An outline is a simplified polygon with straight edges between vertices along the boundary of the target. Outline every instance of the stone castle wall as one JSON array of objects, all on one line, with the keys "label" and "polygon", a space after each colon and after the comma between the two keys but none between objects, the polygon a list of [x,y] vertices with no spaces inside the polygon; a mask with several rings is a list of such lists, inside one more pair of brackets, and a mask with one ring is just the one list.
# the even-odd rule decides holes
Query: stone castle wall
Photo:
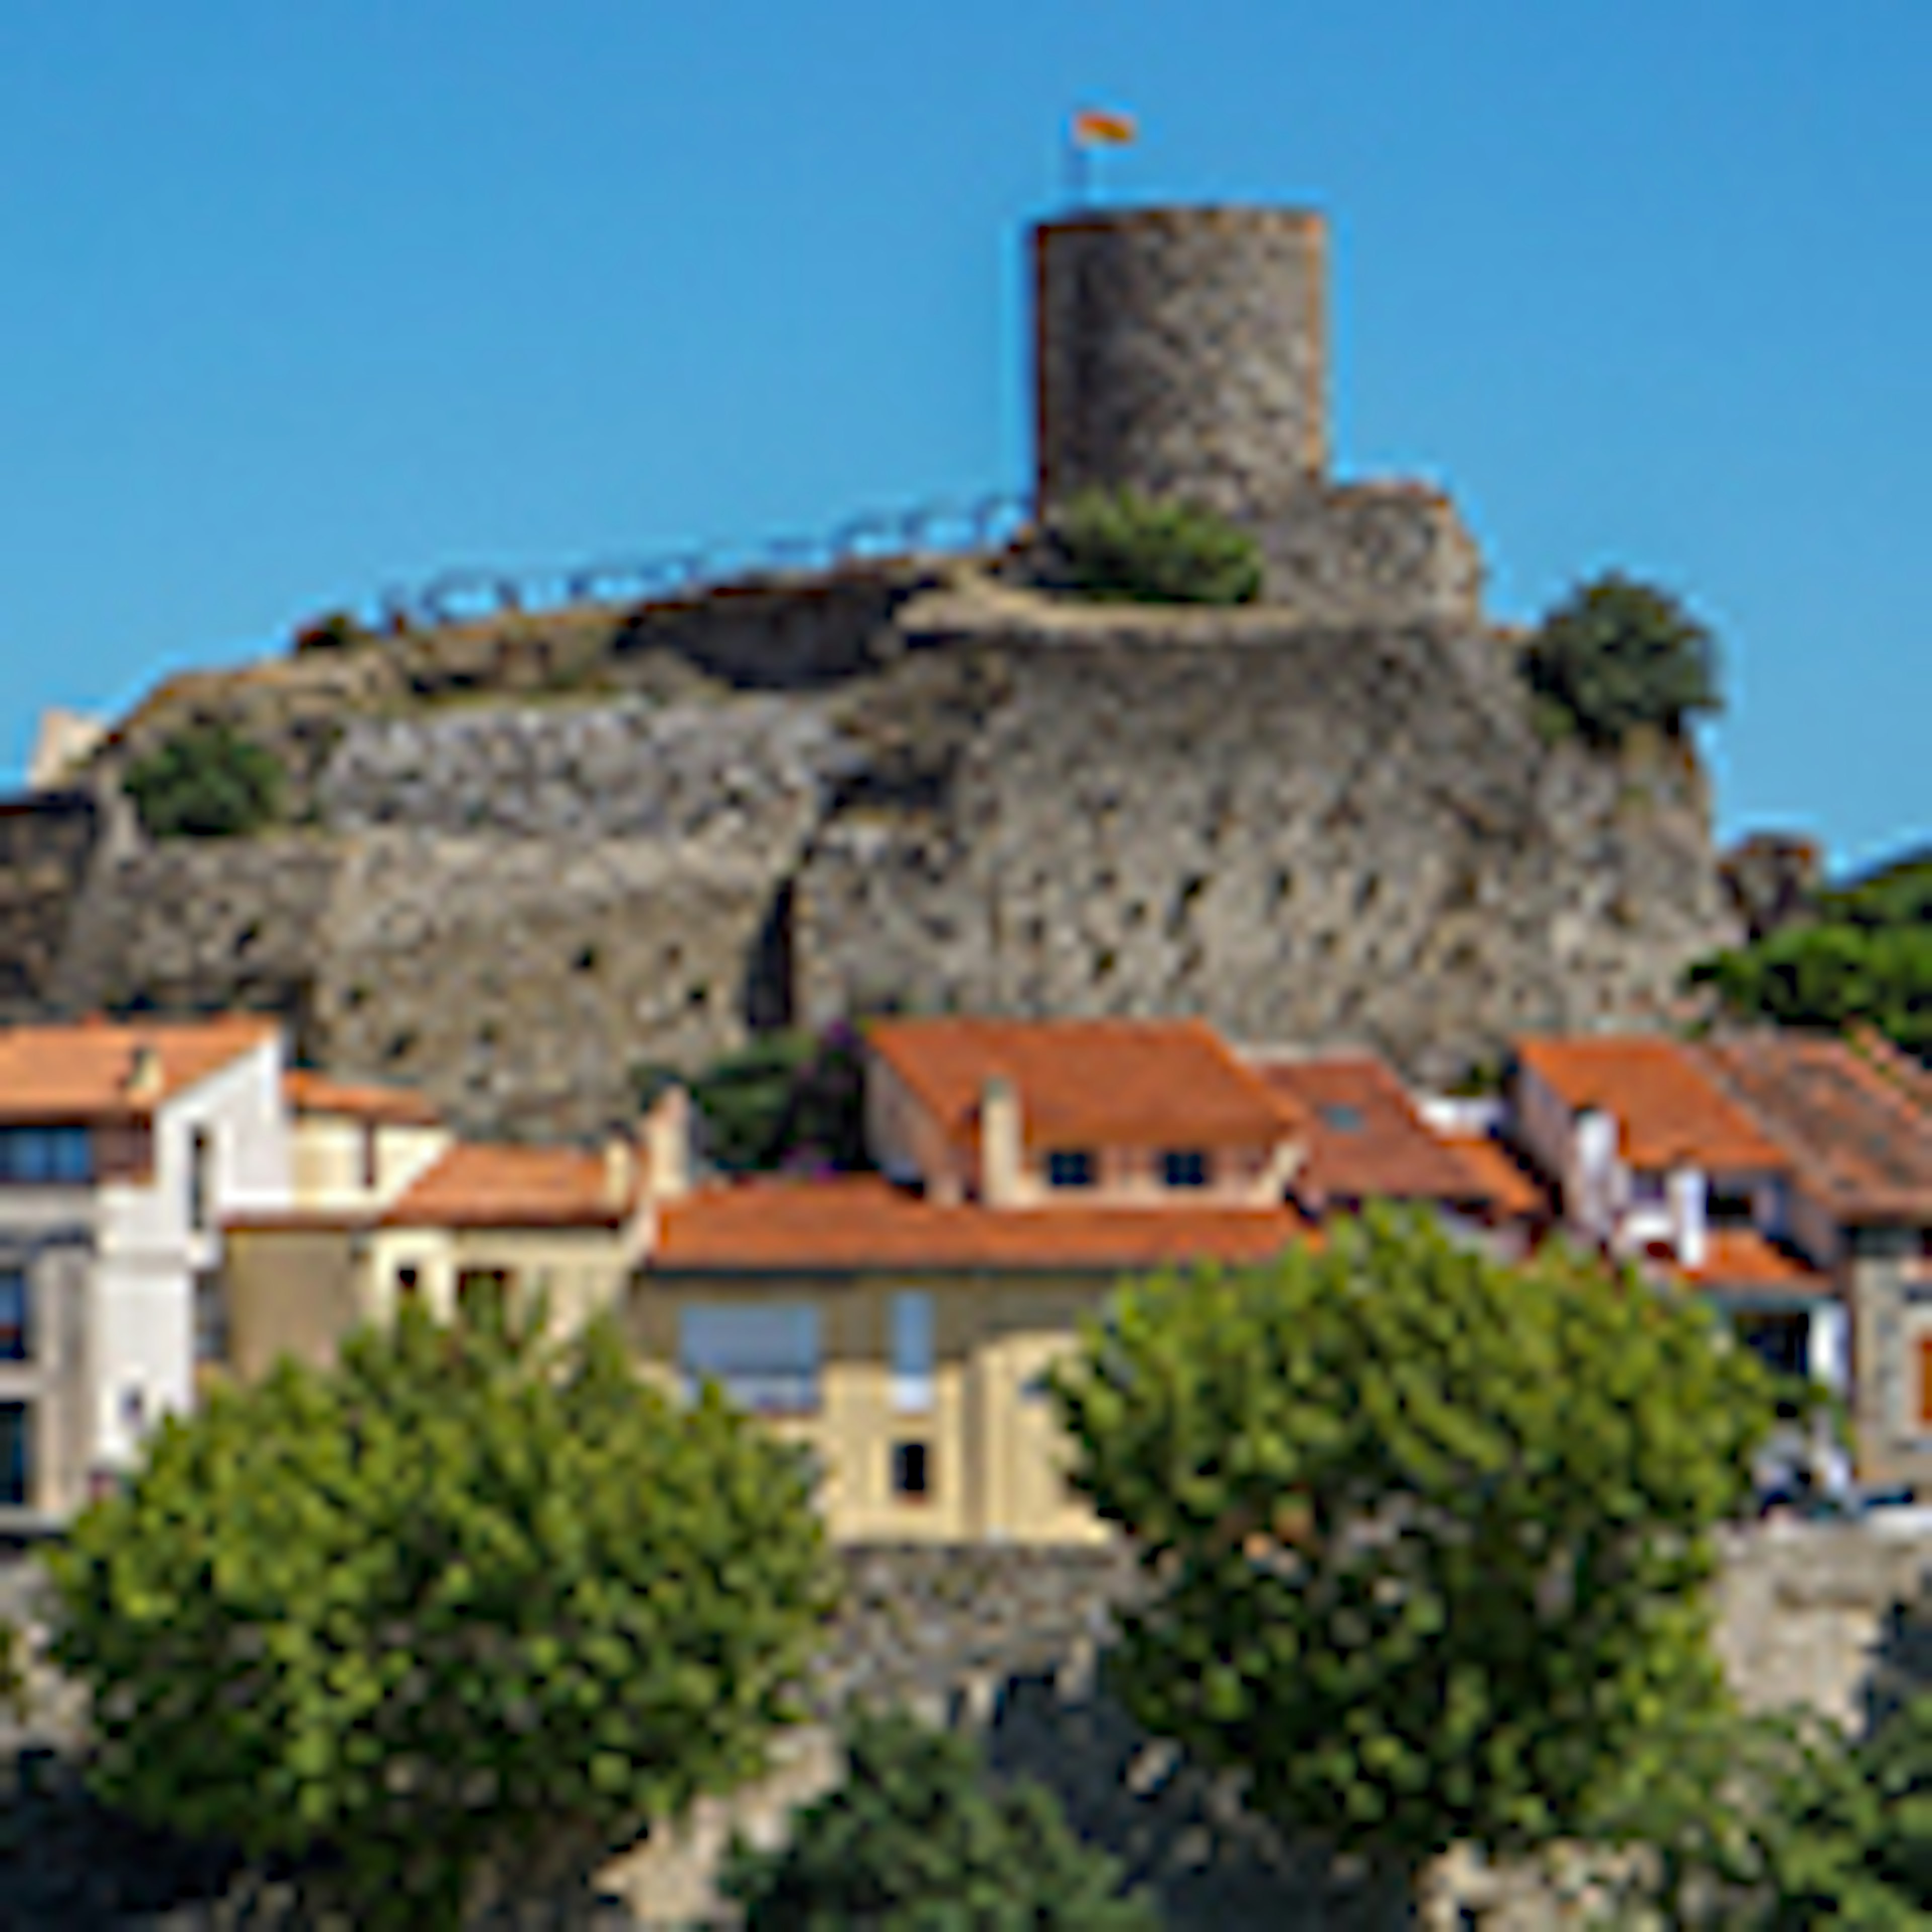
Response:
[{"label": "stone castle wall", "polygon": [[[352,681],[380,698],[348,702],[351,667],[330,660],[244,674],[228,686],[242,726],[273,739],[278,716],[304,747],[303,828],[250,841],[104,843],[58,868],[24,847],[0,886],[33,911],[16,1011],[265,1006],[292,1018],[303,1052],[341,1072],[420,1084],[470,1132],[588,1136],[626,1111],[641,1064],[699,1065],[764,1025],[898,1007],[1034,1014],[1200,1012],[1240,1040],[1372,1044],[1418,1078],[1450,1077],[1525,1029],[1651,1022],[1671,1012],[1682,967],[1734,933],[1709,852],[1701,774],[1682,748],[1659,744],[1611,759],[1538,738],[1504,642],[1481,626],[1435,622],[1318,629],[1283,611],[1124,611],[1066,604],[980,580],[922,591],[902,574],[779,620],[784,598],[726,599],[710,637],[692,610],[607,624],[596,650],[575,638],[571,690],[399,705],[375,645]],[[140,729],[218,709],[224,686],[203,680],[144,712]],[[791,644],[806,650],[790,688],[780,687]],[[488,655],[467,633],[450,646],[467,662]],[[42,813],[43,842],[76,838]]]}]

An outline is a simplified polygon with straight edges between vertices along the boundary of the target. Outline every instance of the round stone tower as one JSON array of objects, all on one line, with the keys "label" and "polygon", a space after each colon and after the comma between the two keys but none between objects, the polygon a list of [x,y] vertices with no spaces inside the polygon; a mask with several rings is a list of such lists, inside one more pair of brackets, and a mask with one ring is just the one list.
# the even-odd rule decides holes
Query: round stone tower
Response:
[{"label": "round stone tower", "polygon": [[1327,466],[1324,224],[1314,212],[1280,208],[1212,206],[1090,210],[1039,224],[1034,230],[1036,503],[1042,508],[1090,484],[1185,497],[1227,514],[1256,517],[1302,494]]}]

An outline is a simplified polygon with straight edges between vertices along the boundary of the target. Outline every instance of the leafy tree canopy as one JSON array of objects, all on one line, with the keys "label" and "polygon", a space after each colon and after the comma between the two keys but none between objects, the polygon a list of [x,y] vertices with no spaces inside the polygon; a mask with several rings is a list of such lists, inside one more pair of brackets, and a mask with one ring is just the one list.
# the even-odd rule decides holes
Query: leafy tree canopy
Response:
[{"label": "leafy tree canopy", "polygon": [[860,1717],[847,1738],[848,1774],[841,1786],[796,1816],[788,1843],[776,1852],[759,1853],[736,1843],[728,1862],[721,1889],[745,1907],[746,1932],[841,1932],[858,1925],[882,1932],[1154,1932],[1159,1922],[1150,1904],[1122,1894],[1115,1862],[1078,1842],[1046,1791],[1028,1782],[992,1785],[970,1744],[898,1713]]},{"label": "leafy tree canopy", "polygon": [[1637,728],[1648,727],[1678,735],[1692,716],[1720,710],[1715,644],[1709,630],[1670,593],[1612,572],[1581,585],[1546,616],[1523,653],[1523,671],[1543,716],[1563,729],[1574,730],[1594,745],[1617,746]]},{"label": "leafy tree canopy", "polygon": [[1529,1850],[1584,1828],[1602,1785],[1664,1715],[1720,1707],[1702,1587],[1714,1565],[1708,1528],[1749,1496],[1750,1455],[1773,1422],[1772,1380],[1748,1352],[1727,1344],[1700,1309],[1559,1250],[1517,1270],[1454,1244],[1422,1218],[1376,1213],[1262,1269],[1165,1276],[1128,1288],[1054,1382],[1076,1449],[1076,1483],[1135,1539],[1155,1594],[1124,1634],[1121,1682],[1136,1715],[1209,1764],[1246,1769],[1251,1805],[1410,1874],[1459,1840],[1502,1853]]},{"label": "leafy tree canopy", "polygon": [[1820,896],[1814,919],[1780,928],[1751,944],[1715,954],[1692,968],[1691,982],[1711,988],[1732,1016],[1785,1025],[1840,1030],[1867,1024],[1921,1058],[1932,1059],[1932,863],[1914,856]]},{"label": "leafy tree canopy", "polygon": [[831,1588],[820,1528],[796,1457],[710,1395],[686,1410],[638,1380],[609,1326],[558,1351],[506,1325],[446,1331],[408,1307],[392,1334],[356,1336],[332,1373],[286,1364],[254,1388],[218,1392],[194,1417],[164,1423],[129,1489],[86,1510],[50,1562],[60,1612],[56,1655],[91,1690],[100,1740],[92,1774],[102,1797],[143,1822],[268,1856],[316,1858],[360,1925],[454,1926],[484,1873],[508,1856],[542,1859],[566,1844],[586,1855],[753,1772],[814,1641]]},{"label": "leafy tree canopy", "polygon": [[[788,1030],[766,1034],[713,1063],[689,1082],[707,1156],[727,1172],[746,1173],[779,1169],[857,1171],[869,1165],[864,1133],[862,1070],[858,1035],[849,1025],[836,1024],[821,1034]],[[640,1096],[646,1102],[674,1074],[668,1070],[646,1066],[636,1076]]]},{"label": "leafy tree canopy", "polygon": [[224,722],[188,726],[129,766],[122,782],[146,830],[154,838],[237,836],[252,833],[274,822],[280,811],[284,782],[283,767],[272,750],[238,734]]},{"label": "leafy tree canopy", "polygon": [[1096,599],[1160,604],[1241,604],[1256,602],[1263,588],[1264,567],[1260,550],[1252,536],[1210,511],[1180,501],[1122,490],[1086,490],[1073,498],[1053,519],[1052,530],[1078,591]]}]

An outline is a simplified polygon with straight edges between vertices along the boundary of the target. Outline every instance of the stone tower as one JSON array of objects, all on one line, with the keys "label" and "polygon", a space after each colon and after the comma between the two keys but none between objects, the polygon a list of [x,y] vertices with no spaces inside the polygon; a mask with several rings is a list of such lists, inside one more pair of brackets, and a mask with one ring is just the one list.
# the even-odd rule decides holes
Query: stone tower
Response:
[{"label": "stone tower", "polygon": [[1267,565],[1267,599],[1286,614],[1323,626],[1480,621],[1482,560],[1453,504],[1439,488],[1408,480],[1336,484],[1328,475],[1326,224],[1319,213],[1286,207],[1213,206],[1086,209],[1033,229],[1036,508],[1042,515],[1089,485],[1184,499],[1233,518],[1257,538]]},{"label": "stone tower", "polygon": [[1042,508],[1092,484],[1185,497],[1227,514],[1256,518],[1301,495],[1327,469],[1325,226],[1319,214],[1288,208],[1208,207],[1085,211],[1034,230],[1036,499]]}]

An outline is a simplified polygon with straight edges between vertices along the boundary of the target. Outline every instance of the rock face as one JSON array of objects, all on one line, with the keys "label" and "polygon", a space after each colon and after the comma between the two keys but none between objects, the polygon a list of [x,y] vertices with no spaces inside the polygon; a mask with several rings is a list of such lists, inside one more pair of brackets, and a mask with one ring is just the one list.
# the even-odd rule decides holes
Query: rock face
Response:
[{"label": "rock face", "polygon": [[[186,715],[236,716],[303,773],[305,826],[259,840],[148,845],[135,833],[84,843],[72,804],[14,814],[0,866],[0,904],[18,908],[10,1012],[255,1004],[288,1014],[305,1053],[344,1072],[419,1084],[472,1132],[586,1136],[630,1111],[635,1073],[647,1063],[694,1066],[766,1025],[899,1006],[1038,1014],[1200,1012],[1243,1040],[1370,1042],[1419,1078],[1452,1077],[1522,1030],[1651,1021],[1671,1011],[1684,964],[1735,935],[1708,843],[1702,776],[1685,748],[1660,742],[1609,759],[1535,735],[1504,640],[1474,622],[1316,627],[1280,608],[1220,613],[1106,610],[1018,592],[976,574],[893,569],[860,584],[733,596],[674,613],[572,620],[568,677],[497,692],[448,682],[429,639],[404,646],[410,680],[449,701],[398,705],[394,662],[289,664],[170,692],[124,728],[116,755]],[[488,640],[464,634],[448,646],[464,663],[490,661]]]}]

